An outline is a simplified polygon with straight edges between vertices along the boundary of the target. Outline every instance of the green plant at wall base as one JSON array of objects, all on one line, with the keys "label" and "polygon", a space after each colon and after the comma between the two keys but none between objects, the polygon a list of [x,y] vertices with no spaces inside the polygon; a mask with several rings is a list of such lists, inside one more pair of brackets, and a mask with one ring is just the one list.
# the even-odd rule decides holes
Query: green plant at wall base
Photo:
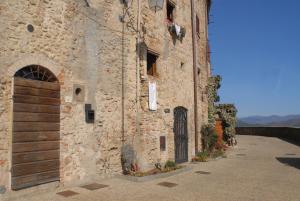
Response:
[{"label": "green plant at wall base", "polygon": [[204,152],[198,152],[195,158],[195,161],[200,162],[207,162],[208,161],[209,153],[206,151],[202,151]]},{"label": "green plant at wall base", "polygon": [[175,169],[176,167],[176,163],[173,161],[167,161],[165,165],[165,168],[168,169]]},{"label": "green plant at wall base", "polygon": [[210,154],[206,151],[201,151],[203,152],[199,152],[195,155],[198,157],[208,157],[209,155]]}]

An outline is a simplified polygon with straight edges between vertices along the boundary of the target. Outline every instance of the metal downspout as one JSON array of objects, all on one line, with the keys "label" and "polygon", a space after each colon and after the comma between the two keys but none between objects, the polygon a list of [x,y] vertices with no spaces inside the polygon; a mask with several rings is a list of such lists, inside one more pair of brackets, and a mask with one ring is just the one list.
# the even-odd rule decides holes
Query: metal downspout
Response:
[{"label": "metal downspout", "polygon": [[137,50],[136,57],[136,136],[137,139],[133,139],[133,144],[135,141],[135,148],[137,153],[137,157],[138,163],[141,163],[141,159],[140,157],[142,148],[140,147],[141,145],[141,140],[140,117],[140,31],[141,11],[141,0],[137,0],[138,13],[137,18],[137,27],[136,46],[136,52]]},{"label": "metal downspout", "polygon": [[197,59],[196,33],[196,24],[195,9],[195,5],[194,0],[191,0],[191,10],[192,28],[192,35],[193,53],[193,70],[194,88],[194,115],[195,133],[195,154],[197,153],[199,149],[198,148],[198,105],[197,98],[198,94],[197,87],[198,89],[198,84]]},{"label": "metal downspout", "polygon": [[136,71],[136,95],[137,113],[137,133],[140,134],[140,116],[139,112],[140,100],[140,64],[140,27],[141,9],[141,0],[138,0],[138,8],[137,25],[137,51],[136,64],[137,62]]},{"label": "metal downspout", "polygon": [[[125,36],[125,24],[123,20],[122,22],[122,112],[122,124],[121,129],[122,135],[121,139],[122,143],[123,146],[125,142],[125,72],[124,57],[125,52],[124,48],[125,48],[124,44]],[[125,4],[123,7],[123,19],[125,16]]]}]

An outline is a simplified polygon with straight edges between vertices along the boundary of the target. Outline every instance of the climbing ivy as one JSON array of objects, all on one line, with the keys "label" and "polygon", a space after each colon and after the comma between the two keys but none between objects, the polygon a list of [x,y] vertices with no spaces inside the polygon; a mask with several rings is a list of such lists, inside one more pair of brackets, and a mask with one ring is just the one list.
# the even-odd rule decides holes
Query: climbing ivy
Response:
[{"label": "climbing ivy", "polygon": [[237,110],[233,104],[220,104],[215,107],[216,108],[216,112],[221,119],[223,123],[223,136],[226,143],[231,146],[236,145],[236,137],[235,139],[236,131],[235,132],[236,124],[236,118]]},{"label": "climbing ivy", "polygon": [[222,79],[221,76],[217,75],[218,76],[213,76],[209,78],[207,87],[208,101],[208,124],[214,127],[215,127],[215,115],[216,113],[215,102],[219,102],[220,99],[217,92],[219,91],[217,90],[221,87],[221,83],[220,85]]},{"label": "climbing ivy", "polygon": [[209,78],[208,83],[207,89],[208,99],[208,125],[211,127],[215,128],[215,121],[216,117],[221,118],[221,119],[223,123],[223,132],[224,139],[226,143],[232,146],[232,145],[236,144],[235,134],[236,120],[236,116],[237,110],[233,104],[220,104],[216,105],[216,103],[220,101],[220,97],[218,95],[218,90],[221,86],[221,82],[222,80],[221,76],[217,75],[218,76],[213,76]]}]

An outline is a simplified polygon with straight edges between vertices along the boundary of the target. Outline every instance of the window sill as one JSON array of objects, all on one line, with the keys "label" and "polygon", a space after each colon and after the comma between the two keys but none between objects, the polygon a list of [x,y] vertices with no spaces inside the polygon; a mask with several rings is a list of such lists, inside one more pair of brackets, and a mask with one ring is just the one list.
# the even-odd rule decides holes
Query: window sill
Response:
[{"label": "window sill", "polygon": [[150,79],[159,79],[159,75],[158,74],[154,75],[147,74],[147,78]]}]

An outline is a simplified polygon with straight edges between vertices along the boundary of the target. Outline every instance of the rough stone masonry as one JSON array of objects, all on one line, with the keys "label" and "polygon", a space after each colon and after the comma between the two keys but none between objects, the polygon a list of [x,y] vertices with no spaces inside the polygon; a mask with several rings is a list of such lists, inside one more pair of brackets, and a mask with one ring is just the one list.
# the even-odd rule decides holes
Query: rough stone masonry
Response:
[{"label": "rough stone masonry", "polygon": [[[0,107],[0,185],[10,190],[12,185],[11,170],[14,165],[12,154],[17,146],[25,146],[25,143],[13,144],[14,126],[14,84],[15,74],[21,69],[28,66],[40,66],[46,68],[55,75],[60,85],[59,180],[61,184],[76,182],[97,175],[110,175],[122,173],[121,150],[125,146],[133,151],[134,161],[142,171],[153,168],[155,163],[163,163],[169,160],[175,160],[174,125],[174,109],[181,106],[187,110],[188,161],[195,153],[194,94],[191,7],[191,0],[180,0],[164,1],[163,9],[156,11],[150,9],[148,0],[141,0],[140,37],[140,44],[137,44],[137,25],[138,11],[137,0],[130,1],[126,7],[121,0],[0,0]],[[208,14],[208,0],[195,0],[197,20],[197,66],[198,76],[197,91],[198,115],[199,127],[207,122],[208,107],[206,86],[210,71],[207,36]],[[167,18],[169,5],[173,6],[172,21],[186,31],[184,36],[180,41],[170,30],[171,23]],[[156,111],[149,110],[149,82],[156,84]],[[149,74],[149,51],[157,56],[155,63],[156,74]],[[94,120],[91,124],[86,121],[86,104],[90,105],[90,110],[94,111]],[[160,150],[160,136],[165,137],[166,149]],[[202,138],[199,130],[199,145]],[[140,54],[136,51],[139,45]]]}]

